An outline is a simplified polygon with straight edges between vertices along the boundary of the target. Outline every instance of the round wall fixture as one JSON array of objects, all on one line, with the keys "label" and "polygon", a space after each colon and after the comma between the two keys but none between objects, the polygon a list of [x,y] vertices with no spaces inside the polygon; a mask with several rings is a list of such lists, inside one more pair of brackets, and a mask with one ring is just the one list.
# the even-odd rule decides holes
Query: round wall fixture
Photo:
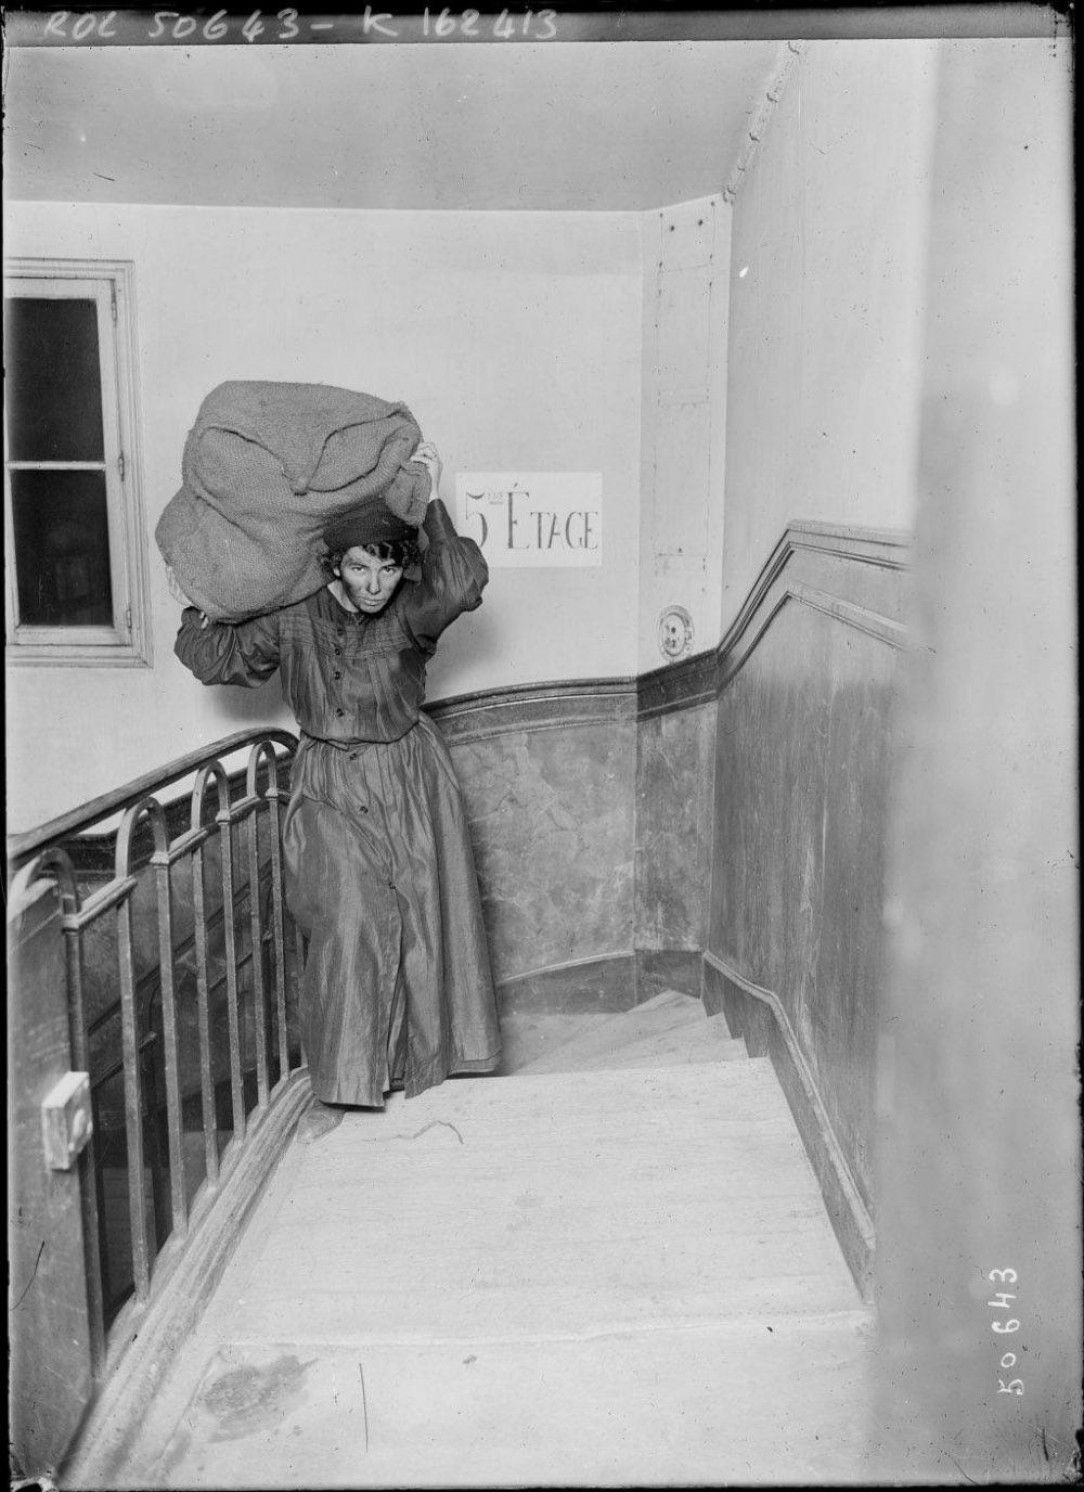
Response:
[{"label": "round wall fixture", "polygon": [[669,661],[674,661],[686,655],[691,651],[693,639],[693,627],[691,615],[685,608],[677,605],[672,605],[665,608],[660,614],[658,622],[658,640],[661,653]]}]

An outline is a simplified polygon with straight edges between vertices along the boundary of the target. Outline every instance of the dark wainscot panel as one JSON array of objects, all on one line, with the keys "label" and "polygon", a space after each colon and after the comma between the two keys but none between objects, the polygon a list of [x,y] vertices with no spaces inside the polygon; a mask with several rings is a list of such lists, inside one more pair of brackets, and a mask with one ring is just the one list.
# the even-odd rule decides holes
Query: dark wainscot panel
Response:
[{"label": "dark wainscot panel", "polygon": [[447,739],[468,809],[495,974],[503,1004],[546,1009],[621,1009],[635,1003],[635,968],[632,960],[636,738],[634,681],[618,679],[504,689],[434,703],[428,711]]},{"label": "dark wainscot panel", "polygon": [[58,893],[52,884],[40,880],[31,887],[14,883],[8,906],[9,962],[9,1222],[11,1304],[8,1319],[11,1358],[10,1449],[22,1474],[31,1479],[60,1462],[91,1394],[91,1351],[78,1165],[69,1170],[48,1169],[43,1151],[41,1105],[50,1088],[72,1068],[65,959]]},{"label": "dark wainscot panel", "polygon": [[713,865],[706,988],[709,1008],[724,1005],[735,1031],[774,1061],[821,1183],[843,1247],[860,1283],[867,1282],[873,1240],[870,1222],[878,991],[881,972],[885,845],[896,672],[905,631],[899,621],[908,548],[905,535],[807,525],[789,530],[720,650],[720,691],[717,711]]},{"label": "dark wainscot panel", "polygon": [[669,710],[641,715],[637,739],[635,937],[644,999],[667,985],[700,995],[700,952],[705,946],[708,890],[710,883],[712,847],[713,777],[716,708],[714,701],[684,707],[678,695]]}]

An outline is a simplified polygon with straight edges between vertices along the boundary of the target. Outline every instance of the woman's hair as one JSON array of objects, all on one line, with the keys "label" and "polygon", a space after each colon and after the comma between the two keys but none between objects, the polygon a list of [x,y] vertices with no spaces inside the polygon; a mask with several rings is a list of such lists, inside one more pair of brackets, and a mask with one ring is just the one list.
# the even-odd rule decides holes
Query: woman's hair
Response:
[{"label": "woman's hair", "polygon": [[[376,541],[355,546],[363,549],[369,554],[385,562],[391,563],[405,569],[418,563],[420,558],[420,551],[416,542],[408,539],[402,540]],[[321,557],[321,564],[329,578],[334,578],[336,569],[340,566],[345,551],[334,551]]]}]

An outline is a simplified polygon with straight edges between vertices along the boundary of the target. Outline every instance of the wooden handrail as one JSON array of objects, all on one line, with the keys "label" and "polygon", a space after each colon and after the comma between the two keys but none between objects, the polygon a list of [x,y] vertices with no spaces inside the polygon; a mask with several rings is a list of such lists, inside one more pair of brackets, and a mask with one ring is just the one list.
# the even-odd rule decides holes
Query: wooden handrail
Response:
[{"label": "wooden handrail", "polygon": [[243,748],[257,740],[272,740],[292,751],[298,747],[298,737],[285,729],[263,728],[240,731],[190,753],[124,784],[37,827],[19,834],[7,836],[9,874],[51,844],[61,842],[113,814],[185,777],[206,763]]}]

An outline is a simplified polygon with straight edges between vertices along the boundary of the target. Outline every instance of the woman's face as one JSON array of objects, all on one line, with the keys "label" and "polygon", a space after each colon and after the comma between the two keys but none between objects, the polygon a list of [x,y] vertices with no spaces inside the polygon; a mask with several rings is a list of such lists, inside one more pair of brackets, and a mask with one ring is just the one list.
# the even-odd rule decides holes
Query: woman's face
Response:
[{"label": "woman's face", "polygon": [[336,572],[349,599],[362,612],[374,614],[382,610],[391,599],[402,577],[402,567],[370,553],[363,546],[355,546],[345,553]]}]

